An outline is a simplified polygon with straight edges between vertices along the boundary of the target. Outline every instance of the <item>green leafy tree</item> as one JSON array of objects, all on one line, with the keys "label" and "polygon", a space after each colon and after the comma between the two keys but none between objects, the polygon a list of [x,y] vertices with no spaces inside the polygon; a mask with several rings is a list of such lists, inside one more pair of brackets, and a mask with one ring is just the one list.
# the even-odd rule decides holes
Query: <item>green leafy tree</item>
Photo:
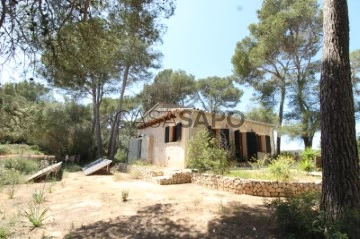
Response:
[{"label": "green leafy tree", "polygon": [[[360,171],[356,140],[355,127],[354,106],[351,77],[351,72],[349,56],[349,25],[347,0],[323,0],[324,17],[324,34],[323,49],[322,68],[320,85],[321,139],[321,153],[323,166],[321,207],[325,214],[325,220],[328,225],[333,223],[338,219],[346,215],[347,211],[360,211]],[[354,231],[354,235],[348,235],[352,238],[360,238],[360,233],[357,227]]]},{"label": "green leafy tree", "polygon": [[359,100],[360,94],[360,79],[359,75],[360,71],[360,49],[354,51],[350,53],[351,72],[351,76],[353,87],[355,102],[355,111],[358,112],[360,111],[360,98]]},{"label": "green leafy tree", "polygon": [[142,104],[145,111],[149,109],[157,103],[160,102],[177,105],[185,106],[191,102],[191,96],[195,95],[196,89],[196,82],[193,76],[188,74],[184,71],[180,70],[174,71],[170,69],[166,69],[158,73],[155,78],[153,84],[145,84],[142,93],[141,91]]},{"label": "green leafy tree", "polygon": [[97,156],[101,157],[103,153],[102,150],[102,141],[100,121],[100,113],[99,109],[103,96],[107,91],[109,86],[114,80],[119,71],[116,66],[119,59],[118,55],[119,43],[114,33],[108,30],[106,22],[100,19],[92,19],[85,22],[69,25],[65,27],[59,32],[56,40],[53,44],[56,54],[53,54],[53,49],[48,49],[43,56],[42,60],[44,64],[44,73],[55,86],[62,87],[81,94],[85,94],[90,96],[92,100],[93,114],[93,124],[92,131],[95,137],[97,146]]},{"label": "green leafy tree", "polygon": [[[278,121],[278,127],[281,128],[284,118],[284,107],[286,98],[289,92],[289,87],[291,84],[296,85],[296,93],[299,97],[298,104],[299,109],[303,108],[301,95],[305,95],[302,85],[306,83],[308,77],[314,70],[312,58],[314,57],[319,49],[321,26],[321,14],[316,0],[305,0],[301,1],[291,0],[268,0],[263,2],[262,8],[258,12],[259,23],[249,25],[250,35],[237,44],[232,61],[236,75],[240,77],[239,82],[243,84],[247,84],[251,86],[259,93],[258,100],[266,107],[272,108],[277,107]],[[277,144],[277,153],[280,154],[281,138],[281,133],[278,131]]]},{"label": "green leafy tree", "polygon": [[231,108],[235,107],[240,101],[240,99],[243,93],[242,91],[234,86],[233,78],[229,77],[224,77],[224,78],[213,76],[215,77],[210,77],[203,79],[198,80],[197,85],[197,99],[201,104],[203,109],[210,112],[215,112],[220,111],[222,107]]},{"label": "green leafy tree", "polygon": [[224,174],[228,170],[230,163],[229,164],[230,155],[228,151],[221,147],[221,142],[217,142],[215,138],[211,137],[207,129],[199,127],[196,132],[195,138],[188,142],[188,150],[186,159],[186,163],[187,167],[199,170],[199,172],[203,172],[207,170],[210,170],[216,173]]},{"label": "green leafy tree", "polygon": [[49,91],[46,87],[38,83],[20,82],[18,83],[7,83],[0,88],[0,137],[1,141],[20,142],[27,142],[28,137],[37,126],[37,120],[39,113],[43,107]]},{"label": "green leafy tree", "polygon": [[[161,36],[165,29],[160,20],[163,18],[168,18],[173,15],[175,7],[173,1],[151,0],[140,0],[136,1],[130,0],[117,1],[110,13],[108,18],[117,30],[119,39],[122,39],[123,46],[120,51],[122,58],[118,65],[121,71],[121,82],[119,102],[116,115],[121,118],[121,113],[123,109],[123,101],[126,88],[130,83],[140,79],[148,79],[151,74],[147,71],[152,68],[157,68],[161,54],[153,49],[153,45],[161,41]],[[111,127],[109,142],[108,155],[109,159],[113,160],[116,153],[118,144],[119,128],[117,123],[118,119],[116,119]]]},{"label": "green leafy tree", "polygon": [[257,121],[267,123],[276,125],[277,121],[277,115],[271,110],[273,109],[269,109],[259,106],[261,107],[253,108],[245,113],[245,119]]},{"label": "green leafy tree", "polygon": [[53,154],[60,158],[64,157],[65,155],[80,154],[83,161],[92,157],[94,149],[93,146],[93,140],[91,132],[91,108],[87,106],[81,105],[73,101],[65,101],[64,103],[54,102],[46,104],[41,112],[41,116],[37,120],[37,127],[28,138],[29,143],[38,145],[49,153]]}]

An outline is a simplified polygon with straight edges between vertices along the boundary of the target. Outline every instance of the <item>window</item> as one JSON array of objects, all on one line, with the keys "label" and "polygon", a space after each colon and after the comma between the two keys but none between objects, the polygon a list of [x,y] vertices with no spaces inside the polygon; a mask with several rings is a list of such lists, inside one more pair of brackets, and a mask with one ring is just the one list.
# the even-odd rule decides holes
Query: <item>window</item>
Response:
[{"label": "window", "polygon": [[182,129],[182,125],[183,124],[179,123],[174,126],[169,126],[165,127],[165,143],[172,142],[174,142],[181,141]]}]

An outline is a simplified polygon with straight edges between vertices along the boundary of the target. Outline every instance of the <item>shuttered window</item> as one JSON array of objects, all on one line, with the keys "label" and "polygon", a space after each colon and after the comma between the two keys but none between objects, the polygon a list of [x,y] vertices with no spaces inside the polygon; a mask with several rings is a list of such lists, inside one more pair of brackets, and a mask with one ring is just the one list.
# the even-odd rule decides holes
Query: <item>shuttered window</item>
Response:
[{"label": "shuttered window", "polygon": [[266,143],[266,153],[271,153],[271,145],[270,136],[266,135],[265,137]]},{"label": "shuttered window", "polygon": [[170,129],[168,125],[166,128],[165,126],[165,143],[168,143],[169,141],[170,133]]},{"label": "shuttered window", "polygon": [[182,123],[178,123],[176,126],[176,136],[175,141],[181,141],[182,131]]},{"label": "shuttered window", "polygon": [[229,129],[220,129],[220,133],[221,141],[220,143],[223,148],[227,150],[231,149],[230,148],[230,146]]}]

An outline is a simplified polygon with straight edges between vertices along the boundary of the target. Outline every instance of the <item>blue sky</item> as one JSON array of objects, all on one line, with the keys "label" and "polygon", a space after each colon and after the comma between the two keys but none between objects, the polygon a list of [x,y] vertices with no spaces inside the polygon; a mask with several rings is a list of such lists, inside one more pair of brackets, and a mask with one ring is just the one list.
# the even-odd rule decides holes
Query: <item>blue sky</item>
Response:
[{"label": "blue sky", "polygon": [[[195,75],[196,79],[204,78],[210,76],[227,76],[232,74],[232,68],[231,59],[237,42],[249,35],[248,26],[252,23],[257,22],[256,11],[261,8],[262,0],[254,0],[250,1],[242,0],[177,0],[177,7],[174,16],[165,22],[168,28],[163,38],[163,44],[160,48],[163,54],[163,68],[180,69],[184,70],[189,73]],[[350,27],[350,50],[360,49],[360,28],[356,25],[360,23],[360,0],[348,0]],[[242,87],[244,94],[237,108],[239,110],[245,110],[254,105],[250,100],[253,93],[251,89]],[[292,141],[285,137],[282,146],[283,150],[290,149],[301,149],[303,146],[301,141]],[[319,146],[320,135],[316,134],[314,141],[313,147],[318,148]]]}]

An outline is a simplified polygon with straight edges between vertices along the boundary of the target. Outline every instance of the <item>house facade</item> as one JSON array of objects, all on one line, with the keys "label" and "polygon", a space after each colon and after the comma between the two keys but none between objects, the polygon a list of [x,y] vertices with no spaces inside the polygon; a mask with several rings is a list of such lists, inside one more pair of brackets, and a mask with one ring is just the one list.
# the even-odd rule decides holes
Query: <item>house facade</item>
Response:
[{"label": "house facade", "polygon": [[138,137],[130,140],[128,157],[129,161],[139,159],[145,160],[149,163],[160,166],[165,167],[181,169],[186,167],[185,161],[187,144],[195,137],[197,130],[201,127],[206,127],[212,137],[215,137],[223,146],[230,150],[239,162],[245,162],[253,157],[261,157],[265,154],[274,154],[274,127],[266,123],[244,120],[244,117],[236,114],[214,114],[200,110],[191,108],[169,108],[158,106],[148,110],[137,125]]}]

